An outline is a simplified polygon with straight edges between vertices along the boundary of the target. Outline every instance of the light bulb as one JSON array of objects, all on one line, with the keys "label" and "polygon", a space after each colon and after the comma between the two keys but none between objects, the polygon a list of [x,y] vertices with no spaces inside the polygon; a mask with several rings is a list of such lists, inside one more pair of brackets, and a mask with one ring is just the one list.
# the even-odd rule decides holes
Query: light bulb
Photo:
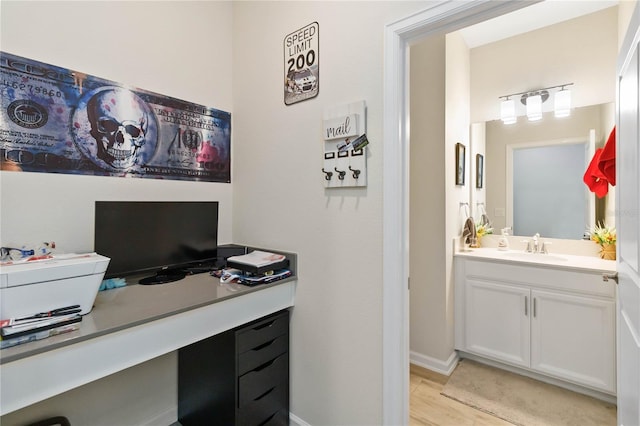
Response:
[{"label": "light bulb", "polygon": [[571,103],[571,91],[563,88],[561,91],[557,92],[555,96],[554,105],[555,117],[559,118],[566,117],[570,115]]},{"label": "light bulb", "polygon": [[507,99],[501,102],[501,119],[504,124],[514,124],[517,120],[515,113],[515,104],[513,99]]},{"label": "light bulb", "polygon": [[542,119],[542,99],[539,93],[534,95],[531,95],[526,98],[526,110],[529,121],[536,121]]}]

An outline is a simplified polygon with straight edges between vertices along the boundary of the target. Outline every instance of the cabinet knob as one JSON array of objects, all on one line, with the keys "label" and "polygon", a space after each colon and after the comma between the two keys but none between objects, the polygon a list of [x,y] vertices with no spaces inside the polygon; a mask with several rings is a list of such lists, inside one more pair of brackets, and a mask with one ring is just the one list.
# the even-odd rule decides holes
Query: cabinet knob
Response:
[{"label": "cabinet knob", "polygon": [[616,272],[612,274],[602,274],[602,279],[604,282],[608,282],[610,280],[614,281],[617,285],[618,283],[618,273]]}]

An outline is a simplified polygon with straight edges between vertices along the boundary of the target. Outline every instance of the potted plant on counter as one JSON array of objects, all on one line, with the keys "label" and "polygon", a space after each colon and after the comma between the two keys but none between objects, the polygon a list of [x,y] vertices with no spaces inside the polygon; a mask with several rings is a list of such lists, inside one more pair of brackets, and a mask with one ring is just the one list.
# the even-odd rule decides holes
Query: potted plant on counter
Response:
[{"label": "potted plant on counter", "polygon": [[493,228],[488,224],[480,222],[476,224],[476,231],[477,239],[475,247],[481,247],[481,241],[483,236],[488,234],[492,234],[493,232]]},{"label": "potted plant on counter", "polygon": [[617,236],[615,227],[610,227],[600,224],[602,225],[596,225],[591,232],[591,240],[595,242],[601,246],[600,257],[607,260],[616,260],[616,248]]}]

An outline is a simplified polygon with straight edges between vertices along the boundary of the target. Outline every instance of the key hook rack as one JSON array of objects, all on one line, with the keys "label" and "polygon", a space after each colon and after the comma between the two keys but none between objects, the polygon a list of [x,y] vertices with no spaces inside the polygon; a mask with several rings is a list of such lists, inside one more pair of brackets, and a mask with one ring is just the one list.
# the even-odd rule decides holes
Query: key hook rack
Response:
[{"label": "key hook rack", "polygon": [[329,171],[325,171],[324,167],[323,169],[322,167],[322,172],[325,173],[325,180],[329,181],[332,178],[333,172]]},{"label": "key hook rack", "polygon": [[367,126],[366,117],[366,104],[364,100],[351,103],[336,105],[325,108],[323,115],[322,126],[323,151],[322,160],[322,181],[325,188],[334,188],[367,187],[367,152],[369,141],[366,135]]}]

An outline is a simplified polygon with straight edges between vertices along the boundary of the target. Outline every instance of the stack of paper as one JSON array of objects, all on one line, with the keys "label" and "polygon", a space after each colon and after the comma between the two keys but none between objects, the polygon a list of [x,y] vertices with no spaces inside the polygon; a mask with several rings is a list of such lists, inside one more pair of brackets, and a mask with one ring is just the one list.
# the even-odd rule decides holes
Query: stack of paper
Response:
[{"label": "stack of paper", "polygon": [[285,259],[284,255],[267,252],[255,250],[247,254],[236,256],[232,256],[227,259],[227,261],[244,264],[257,267],[261,267],[266,266],[280,262]]},{"label": "stack of paper", "polygon": [[0,320],[0,349],[13,346],[24,343],[79,329],[77,324],[82,320],[80,305],[74,305],[45,312],[39,313],[25,317]]},{"label": "stack of paper", "polygon": [[250,273],[259,274],[263,274],[270,271],[287,268],[288,266],[288,261],[284,255],[256,250],[255,250],[247,254],[236,256],[232,256],[227,259],[227,267],[239,269]]}]

